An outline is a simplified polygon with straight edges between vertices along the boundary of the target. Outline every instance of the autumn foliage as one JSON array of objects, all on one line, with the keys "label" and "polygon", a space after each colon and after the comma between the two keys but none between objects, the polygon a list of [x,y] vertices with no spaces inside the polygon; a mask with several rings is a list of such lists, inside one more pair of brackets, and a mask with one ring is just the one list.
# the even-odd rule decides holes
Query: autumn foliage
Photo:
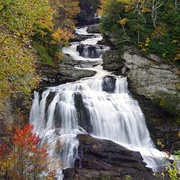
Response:
[{"label": "autumn foliage", "polygon": [[[0,0],[0,106],[1,110],[3,106],[7,101],[8,98],[20,92],[26,96],[28,96],[32,89],[36,88],[39,82],[39,74],[36,69],[36,64],[41,63],[40,56],[44,59],[50,59],[56,58],[63,46],[68,44],[69,39],[73,37],[73,31],[75,24],[75,19],[79,9],[78,5],[79,1],[75,0],[33,0],[29,1],[25,0]],[[42,53],[42,48],[37,49],[37,46],[33,46],[34,40],[39,46],[45,49]],[[49,57],[46,58],[46,52]]]},{"label": "autumn foliage", "polygon": [[180,61],[180,5],[179,1],[175,0],[137,0],[101,0],[102,6],[101,27],[102,33],[107,32],[117,36],[116,43],[116,47],[121,49],[123,45],[128,45],[135,46],[140,49],[144,53],[151,54],[155,54],[169,62]]},{"label": "autumn foliage", "polygon": [[26,124],[23,129],[17,129],[12,133],[10,142],[8,143],[2,143],[0,146],[0,179],[9,179],[13,180],[18,179],[32,179],[36,180],[43,179],[51,179],[51,178],[54,174],[47,168],[48,164],[47,159],[48,154],[47,151],[47,147],[46,145],[40,146],[40,140],[36,134],[32,132],[33,126],[28,124]]}]

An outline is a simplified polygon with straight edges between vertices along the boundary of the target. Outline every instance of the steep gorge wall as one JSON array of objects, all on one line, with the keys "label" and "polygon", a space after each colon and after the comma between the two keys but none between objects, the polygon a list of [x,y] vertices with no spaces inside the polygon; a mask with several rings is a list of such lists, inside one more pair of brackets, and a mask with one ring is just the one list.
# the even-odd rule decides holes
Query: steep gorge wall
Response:
[{"label": "steep gorge wall", "polygon": [[123,55],[119,50],[110,50],[105,52],[103,56],[103,68],[116,74],[128,77],[129,89],[135,99],[138,100],[140,106],[142,110],[145,115],[148,127],[152,138],[156,145],[157,139],[161,139],[165,146],[164,148],[170,149],[171,148],[175,149],[179,149],[179,145],[178,131],[180,131],[180,128],[178,120],[180,116],[180,74],[179,67],[172,64],[169,64],[161,59],[154,55],[150,55],[146,56],[139,52],[138,50],[131,47],[125,47]]},{"label": "steep gorge wall", "polygon": [[139,95],[142,95],[156,103],[160,105],[166,110],[171,113],[179,116],[180,108],[180,72],[178,67],[172,64],[168,64],[161,59],[154,55],[149,55],[145,56],[136,50],[126,47],[122,55],[118,54],[118,51],[110,51],[106,52],[103,56],[104,63],[103,64],[104,69],[108,70],[113,71],[118,74],[127,75],[130,85],[131,91]]}]

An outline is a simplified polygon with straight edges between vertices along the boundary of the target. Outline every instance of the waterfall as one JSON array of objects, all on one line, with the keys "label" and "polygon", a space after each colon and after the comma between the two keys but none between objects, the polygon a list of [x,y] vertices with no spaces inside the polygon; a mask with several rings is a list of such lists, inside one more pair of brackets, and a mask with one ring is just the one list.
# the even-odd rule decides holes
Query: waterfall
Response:
[{"label": "waterfall", "polygon": [[[111,140],[126,147],[126,148],[140,152],[148,166],[157,171],[159,167],[158,163],[162,163],[164,154],[155,149],[146,126],[145,118],[136,100],[132,98],[128,90],[127,78],[113,75],[109,72],[102,70],[102,66],[100,65],[92,69],[97,71],[95,76],[89,78],[85,78],[75,82],[68,83],[53,87],[47,87],[45,91],[40,94],[39,92],[34,92],[34,98],[30,114],[30,123],[34,125],[34,131],[42,138],[44,142],[52,144],[49,154],[54,159],[56,166],[51,167],[58,170],[60,166],[64,168],[73,167],[75,159],[77,158],[78,147],[79,143],[77,137],[78,134],[84,134],[88,133],[95,137],[107,139]],[[90,57],[83,57],[76,51],[78,43],[72,43],[71,47],[62,49],[64,53],[69,54],[76,60],[90,60]],[[81,42],[83,44],[95,44],[102,38],[97,34],[94,38],[88,39]],[[77,29],[77,33],[86,34],[86,28]],[[95,61],[102,61],[101,57],[97,57]],[[62,179],[61,174],[58,179]],[[104,51],[108,49],[107,46]]]}]

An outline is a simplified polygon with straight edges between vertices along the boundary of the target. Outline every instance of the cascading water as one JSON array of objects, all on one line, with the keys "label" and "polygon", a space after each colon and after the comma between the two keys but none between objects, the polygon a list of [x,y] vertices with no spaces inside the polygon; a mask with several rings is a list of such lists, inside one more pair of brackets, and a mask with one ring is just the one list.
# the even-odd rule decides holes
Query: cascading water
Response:
[{"label": "cascading water", "polygon": [[[95,76],[89,78],[85,78],[76,82],[63,84],[55,87],[48,87],[41,95],[37,92],[34,93],[34,99],[30,114],[30,123],[34,125],[34,131],[41,136],[44,142],[52,145],[48,154],[55,160],[51,167],[58,170],[60,166],[63,168],[73,167],[75,158],[77,157],[78,141],[76,138],[77,134],[84,133],[88,133],[99,138],[105,138],[116,142],[132,150],[140,151],[147,165],[155,171],[157,171],[159,167],[158,163],[161,163],[164,156],[164,154],[155,149],[148,132],[143,114],[138,105],[137,101],[132,98],[127,88],[127,78],[113,75],[109,72],[103,71],[101,65],[99,65],[91,69],[97,72]],[[76,50],[79,43],[74,43],[68,48],[64,48],[63,52],[72,56],[76,60],[91,60],[91,57],[81,57]],[[101,36],[96,34],[95,37],[82,41],[81,44],[94,45],[100,40],[102,39]],[[77,33],[87,34],[85,27],[80,29],[76,29]],[[92,58],[101,63],[101,57]],[[62,179],[62,175],[58,175],[58,179]],[[103,51],[108,49],[106,46]]]}]

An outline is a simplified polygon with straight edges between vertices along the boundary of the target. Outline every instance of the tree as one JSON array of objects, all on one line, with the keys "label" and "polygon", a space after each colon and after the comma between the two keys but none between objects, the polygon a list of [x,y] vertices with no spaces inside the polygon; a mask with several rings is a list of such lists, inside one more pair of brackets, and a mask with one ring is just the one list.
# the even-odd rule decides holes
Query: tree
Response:
[{"label": "tree", "polygon": [[48,169],[48,165],[47,158],[48,154],[47,151],[47,147],[46,145],[40,146],[40,140],[36,134],[32,133],[33,126],[28,124],[26,124],[23,129],[16,128],[14,132],[11,137],[11,139],[9,143],[2,143],[0,146],[0,178],[9,179],[22,179],[30,180],[32,179],[37,180],[53,177],[54,173]]},{"label": "tree", "polygon": [[10,33],[7,29],[5,29],[1,28],[0,37],[0,46],[1,44],[0,53],[0,99],[5,101],[8,96],[14,95],[18,92],[24,92],[22,93],[27,94],[32,91],[30,90],[35,87],[38,82],[38,77],[35,71],[35,66],[36,56],[35,52],[32,48],[32,46],[30,49],[30,40],[27,38],[18,36],[18,35]]},{"label": "tree", "polygon": [[9,0],[3,1],[5,0],[0,0],[0,27],[2,27],[8,29],[9,31],[28,36],[28,37],[33,34],[33,32],[39,28],[43,29],[44,27],[47,29],[52,30],[52,13],[51,8],[49,2],[49,0],[33,0],[29,1],[25,0]]},{"label": "tree", "polygon": [[158,9],[162,6],[164,2],[162,2],[159,0],[152,0],[151,13],[151,15],[153,23],[154,28],[156,28],[156,23],[158,15]]},{"label": "tree", "polygon": [[102,0],[102,13],[101,26],[102,32],[106,32],[116,34],[117,38],[117,42],[116,46],[129,45],[134,45],[138,48],[145,53],[152,53],[164,58],[168,60],[180,60],[180,22],[179,3],[178,5],[177,1],[171,0],[163,1],[165,0],[151,0],[153,1],[145,0]]},{"label": "tree", "polygon": [[80,11],[78,4],[79,4],[79,1],[75,0],[59,0],[55,1],[53,0],[51,3],[52,7],[56,13],[54,15],[54,22],[55,26],[54,27],[54,31],[52,34],[53,40],[52,38],[51,44],[58,44],[62,46],[64,45],[68,45],[69,43],[69,39],[73,38],[73,33],[75,26],[75,20],[77,15]]},{"label": "tree", "polygon": [[[75,21],[76,14],[79,12],[78,5],[78,1],[66,0],[65,1],[59,0],[50,1],[48,0],[30,0],[32,1],[24,0],[0,0],[0,99],[6,101],[7,97],[14,95],[18,92],[22,92],[26,95],[30,93],[31,89],[35,88],[38,83],[39,78],[36,72],[36,64],[38,57],[35,49],[33,49],[30,38],[33,36],[38,39],[39,43],[40,43],[44,46],[53,46],[53,44],[57,44],[61,47],[68,44],[68,40],[73,37],[73,32]],[[61,50],[58,48],[54,49],[59,52]],[[3,106],[3,102],[1,102],[1,106]],[[50,54],[55,54],[54,52]]]},{"label": "tree", "polygon": [[[43,33],[36,33],[33,37],[33,43],[38,50],[38,52],[40,55],[43,62],[46,58],[48,63],[49,64],[53,64],[52,61],[52,57],[56,61],[62,57],[62,53],[60,53],[63,46],[68,46],[69,44],[69,39],[73,38],[76,19],[76,16],[79,12],[78,0],[72,1],[74,0],[64,0],[66,1],[58,0],[51,0],[50,3],[51,8],[53,12],[53,31],[51,31],[47,29],[45,30],[46,34],[40,35]],[[52,63],[49,63],[49,59],[50,61]]]},{"label": "tree", "polygon": [[34,0],[30,1],[24,0],[0,0],[0,90],[1,108],[6,101],[7,97],[9,97],[13,94],[14,96],[17,92],[21,92],[26,95],[30,93],[33,88],[37,85],[38,81],[38,77],[36,73],[35,64],[37,57],[35,50],[32,48],[30,38],[33,34],[41,30],[41,34],[43,34],[43,29],[52,30],[52,20],[53,16],[50,5],[48,0],[40,0],[38,1]]}]

